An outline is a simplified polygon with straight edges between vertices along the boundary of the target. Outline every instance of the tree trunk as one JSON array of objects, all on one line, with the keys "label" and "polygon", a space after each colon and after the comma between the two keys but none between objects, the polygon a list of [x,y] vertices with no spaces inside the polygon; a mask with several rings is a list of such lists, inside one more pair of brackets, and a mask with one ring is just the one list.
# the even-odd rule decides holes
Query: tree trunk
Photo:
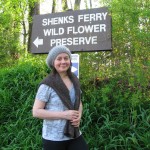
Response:
[{"label": "tree trunk", "polygon": [[81,0],[75,0],[74,10],[79,10],[80,8],[80,6]]},{"label": "tree trunk", "polygon": [[52,7],[52,13],[55,13],[56,11],[56,0],[53,0]]},{"label": "tree trunk", "polygon": [[68,9],[67,0],[62,0],[63,5],[62,6],[63,11],[69,10]]},{"label": "tree trunk", "polygon": [[29,26],[28,39],[28,46],[27,50],[30,51],[31,45],[31,41],[32,27],[33,23],[34,22],[30,21],[33,17],[34,15],[38,15],[40,12],[40,7],[39,2],[36,2],[34,6],[33,6],[29,4],[29,20],[28,18],[29,22]]},{"label": "tree trunk", "polygon": [[90,8],[92,8],[92,0],[89,1],[90,5]]}]

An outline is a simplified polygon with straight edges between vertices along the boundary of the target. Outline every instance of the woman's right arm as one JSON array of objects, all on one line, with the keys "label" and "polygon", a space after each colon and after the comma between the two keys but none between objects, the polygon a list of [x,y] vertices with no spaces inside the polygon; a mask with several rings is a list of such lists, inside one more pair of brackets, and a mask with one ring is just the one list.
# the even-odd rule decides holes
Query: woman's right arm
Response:
[{"label": "woman's right arm", "polygon": [[63,114],[62,112],[49,111],[44,109],[45,107],[46,102],[41,101],[36,99],[34,103],[32,112],[33,116],[34,117],[42,119],[64,119]]},{"label": "woman's right arm", "polygon": [[51,111],[44,109],[45,107],[46,102],[41,101],[37,99],[35,99],[35,100],[32,111],[33,117],[39,118],[42,119],[61,119],[72,120],[73,118],[77,118],[79,116],[79,112],[74,110],[58,111]]},{"label": "woman's right arm", "polygon": [[35,100],[32,111],[33,117],[39,118],[42,119],[64,119],[63,113],[61,112],[56,112],[50,111],[45,109],[45,106],[47,102],[50,97],[49,95],[50,95],[52,91],[51,92],[51,88],[48,88],[50,87],[44,84],[41,84],[36,94]]}]

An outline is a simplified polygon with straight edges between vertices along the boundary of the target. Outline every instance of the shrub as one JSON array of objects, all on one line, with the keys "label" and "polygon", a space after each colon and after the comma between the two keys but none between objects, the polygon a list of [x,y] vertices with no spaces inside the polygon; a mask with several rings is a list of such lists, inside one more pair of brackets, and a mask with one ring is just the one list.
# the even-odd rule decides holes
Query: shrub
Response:
[{"label": "shrub", "polygon": [[32,112],[31,112],[36,90],[37,90],[37,87],[45,72],[42,70],[44,65],[41,63],[32,60],[32,62],[30,61],[26,61],[25,63],[21,63],[12,68],[2,69],[1,68],[0,78],[1,82],[0,89],[0,98],[1,96],[0,107],[1,112],[0,115],[0,121],[1,127],[0,125],[1,139],[1,148],[2,150],[15,149],[40,149],[41,145],[40,139],[41,137],[41,131],[40,124],[41,126],[41,121],[33,118],[32,116]]},{"label": "shrub", "polygon": [[[81,124],[81,130],[86,139],[91,150],[118,150],[116,149],[123,150],[146,150],[150,149],[149,138],[150,140],[150,113],[149,109],[150,105],[149,92],[149,86],[143,86],[136,83],[134,86],[130,84],[127,76],[121,76],[116,78],[116,77],[104,79],[96,78],[96,82],[92,82],[86,79],[86,83],[84,83],[81,76],[82,98],[84,108],[82,121]],[[0,129],[1,149],[4,150],[41,149],[41,131],[42,121],[38,119],[34,119],[32,116],[32,108],[36,91],[39,83],[42,79],[49,71],[42,61],[37,61],[38,59],[24,60],[12,68],[1,69],[0,76],[1,83],[0,86],[0,111]]]}]

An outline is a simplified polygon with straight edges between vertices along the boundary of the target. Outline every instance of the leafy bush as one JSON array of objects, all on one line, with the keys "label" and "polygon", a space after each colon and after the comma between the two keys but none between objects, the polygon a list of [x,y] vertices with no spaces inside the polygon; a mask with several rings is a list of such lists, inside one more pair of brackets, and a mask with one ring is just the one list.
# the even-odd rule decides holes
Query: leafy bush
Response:
[{"label": "leafy bush", "polygon": [[[144,86],[136,82],[133,86],[129,81],[130,77],[124,76],[123,76],[104,79],[96,78],[96,81],[90,81],[89,78],[83,80],[81,75],[82,99],[84,108],[82,121],[81,124],[81,129],[86,139],[91,150],[98,150],[102,149],[107,150],[125,150],[129,149],[136,150],[146,150],[150,149],[150,145],[149,141],[150,137],[150,113],[149,109],[150,105],[149,92],[149,88],[148,84]],[[23,60],[13,68],[1,69],[0,78],[1,82],[0,87],[0,111],[0,129],[1,149],[4,150],[41,149],[41,131],[42,121],[38,119],[34,119],[32,116],[32,108],[36,91],[39,83],[41,80],[49,71],[42,60],[38,58],[28,58]]]},{"label": "leafy bush", "polygon": [[42,69],[44,65],[40,62],[35,61],[35,60],[30,61],[24,60],[26,61],[25,63],[21,63],[12,68],[6,69],[1,69],[0,78],[1,82],[0,89],[0,98],[1,96],[0,107],[1,112],[0,115],[0,121],[1,127],[0,125],[1,139],[1,148],[2,150],[17,149],[40,149],[41,145],[40,139],[41,127],[40,129],[41,122],[38,120],[33,118],[32,116],[32,112],[31,112],[34,99],[36,90],[39,83],[45,73]]},{"label": "leafy bush", "polygon": [[[83,93],[84,113],[82,127],[85,136],[89,143],[90,150],[97,150],[101,149],[110,150],[120,149],[125,150],[129,149],[142,150],[146,150],[150,149],[150,145],[149,141],[150,137],[150,113],[149,108],[150,104],[149,93],[150,86],[143,87],[139,86],[129,86],[128,80],[127,76],[123,78],[111,78],[96,82],[96,86],[94,89],[95,83],[91,86],[91,81],[89,86],[83,87]],[[88,92],[86,87],[91,87]]]}]

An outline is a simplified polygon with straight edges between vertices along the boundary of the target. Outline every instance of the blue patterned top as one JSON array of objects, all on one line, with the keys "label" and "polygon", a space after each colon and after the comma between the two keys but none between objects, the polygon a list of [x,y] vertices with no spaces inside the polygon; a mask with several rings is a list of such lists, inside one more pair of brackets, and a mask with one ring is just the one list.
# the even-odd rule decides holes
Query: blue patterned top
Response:
[{"label": "blue patterned top", "polygon": [[[54,90],[50,87],[44,84],[41,84],[37,92],[35,100],[36,99],[45,102],[46,102],[45,110],[56,111],[64,111],[69,109],[64,105],[59,97]],[[62,141],[72,139],[69,137],[65,136],[63,132],[64,132],[64,128],[66,123],[66,120],[64,119],[52,120],[48,120],[44,119],[43,121],[42,136],[45,139],[55,141]],[[73,84],[71,88],[69,91],[70,97],[73,104],[74,104],[75,100],[75,90]]]}]

